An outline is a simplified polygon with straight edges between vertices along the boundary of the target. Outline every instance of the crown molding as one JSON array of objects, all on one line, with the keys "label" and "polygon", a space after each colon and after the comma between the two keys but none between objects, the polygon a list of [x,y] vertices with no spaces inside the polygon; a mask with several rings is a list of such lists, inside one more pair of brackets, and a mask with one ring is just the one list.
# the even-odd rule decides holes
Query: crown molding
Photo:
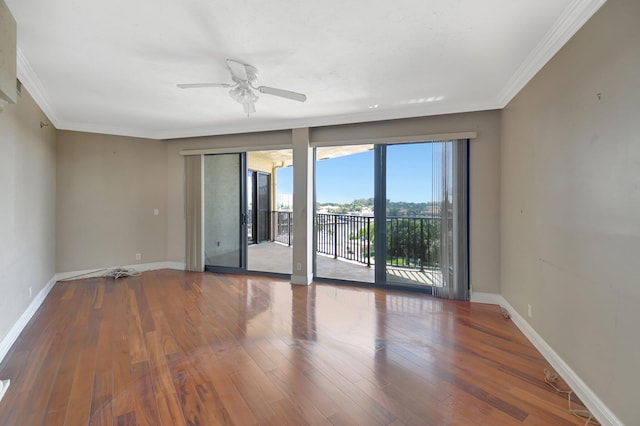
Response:
[{"label": "crown molding", "polygon": [[435,106],[370,111],[358,113],[296,119],[282,119],[256,122],[249,119],[243,123],[216,125],[198,128],[170,129],[162,129],[155,131],[138,131],[134,129],[122,127],[115,127],[85,123],[60,123],[56,128],[60,130],[64,130],[161,140],[248,133],[287,130],[298,128],[328,126],[423,117],[439,115],[473,112],[500,109],[495,103],[479,103],[442,104]]},{"label": "crown molding", "polygon": [[572,37],[597,11],[607,0],[573,0],[543,38],[516,71],[499,94],[497,98],[497,104],[499,108],[504,108],[520,91]]},{"label": "crown molding", "polygon": [[58,128],[61,123],[50,101],[44,86],[38,77],[20,48],[18,46],[17,51],[17,74],[20,81],[47,117],[54,127]]},{"label": "crown molding", "polygon": [[295,128],[327,126],[410,118],[498,109],[504,108],[518,93],[607,0],[573,0],[535,48],[527,57],[496,97],[485,102],[477,102],[453,104],[445,102],[401,108],[295,119],[253,120],[239,123],[204,126],[199,128],[141,129],[82,122],[62,121],[57,114],[42,83],[21,50],[17,48],[18,76],[33,98],[57,129],[160,140],[282,130]]},{"label": "crown molding", "polygon": [[441,115],[483,111],[499,109],[496,103],[490,102],[471,103],[424,105],[408,108],[400,108],[384,110],[376,110],[357,113],[341,114],[337,115],[294,119],[276,120],[268,122],[227,125],[193,129],[175,129],[162,131],[155,137],[161,139],[172,139],[242,133],[283,130],[299,128],[341,125],[390,120],[405,119]]}]

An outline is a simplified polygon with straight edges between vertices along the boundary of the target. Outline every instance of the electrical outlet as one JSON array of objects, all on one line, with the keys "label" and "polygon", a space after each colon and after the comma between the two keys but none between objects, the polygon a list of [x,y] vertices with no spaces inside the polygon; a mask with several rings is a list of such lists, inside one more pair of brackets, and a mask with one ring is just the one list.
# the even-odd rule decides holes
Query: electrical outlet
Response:
[{"label": "electrical outlet", "polygon": [[140,259],[141,261],[141,253],[136,253],[135,258],[135,259],[139,261]]},{"label": "electrical outlet", "polygon": [[528,309],[527,313],[529,318],[532,318],[532,308],[531,304],[528,304]]},{"label": "electrical outlet", "polygon": [[297,271],[301,271],[302,267],[301,263],[299,261],[296,265],[296,269]]},{"label": "electrical outlet", "polygon": [[153,214],[156,216],[160,215],[159,214],[159,209],[154,209]]},{"label": "electrical outlet", "polygon": [[33,298],[32,297],[32,287],[29,287],[28,289],[29,299]]}]

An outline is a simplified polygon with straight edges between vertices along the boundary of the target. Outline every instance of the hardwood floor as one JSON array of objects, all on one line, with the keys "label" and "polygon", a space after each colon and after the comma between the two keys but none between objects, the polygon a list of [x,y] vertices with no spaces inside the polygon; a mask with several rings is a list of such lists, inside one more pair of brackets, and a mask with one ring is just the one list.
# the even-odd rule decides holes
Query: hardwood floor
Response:
[{"label": "hardwood floor", "polygon": [[0,423],[8,425],[130,425],[303,424],[548,425],[583,424],[568,412],[566,399],[549,388],[542,379],[547,363],[512,323],[501,316],[499,306],[440,300],[421,294],[328,285],[292,286],[286,281],[269,278],[162,270],[117,280],[100,278],[57,283],[0,366],[0,378],[11,378],[12,384],[0,405]]}]

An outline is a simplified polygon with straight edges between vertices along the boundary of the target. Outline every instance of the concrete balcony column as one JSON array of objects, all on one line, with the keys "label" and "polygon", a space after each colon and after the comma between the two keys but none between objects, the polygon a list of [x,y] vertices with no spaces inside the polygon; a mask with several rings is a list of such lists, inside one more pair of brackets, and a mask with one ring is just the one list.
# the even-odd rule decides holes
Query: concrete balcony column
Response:
[{"label": "concrete balcony column", "polygon": [[293,163],[293,264],[293,273],[291,277],[292,284],[309,285],[313,280],[313,221],[314,217],[313,200],[313,184],[314,172],[313,151],[309,144],[309,128],[304,128],[292,129]]}]

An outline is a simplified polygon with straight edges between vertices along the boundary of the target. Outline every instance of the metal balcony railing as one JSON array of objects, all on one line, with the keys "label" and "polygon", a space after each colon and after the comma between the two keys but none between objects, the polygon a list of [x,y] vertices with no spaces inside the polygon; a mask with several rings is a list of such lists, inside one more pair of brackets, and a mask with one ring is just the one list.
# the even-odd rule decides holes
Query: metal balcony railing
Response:
[{"label": "metal balcony railing", "polygon": [[[388,217],[386,223],[387,264],[391,266],[421,270],[439,268],[441,217]],[[374,226],[374,217],[354,215],[317,213],[315,217],[316,223],[316,251],[337,258],[345,259],[371,266],[375,261]],[[288,245],[292,244],[292,211],[278,211],[274,213],[275,233],[274,240]]]},{"label": "metal balcony railing", "polygon": [[369,216],[364,216],[318,213],[316,216],[316,250],[317,252],[358,262],[370,266],[372,262],[373,217]]},{"label": "metal balcony railing", "polygon": [[440,241],[441,217],[388,217],[386,225],[387,249],[387,264],[392,266],[423,270],[438,268],[440,261]]},{"label": "metal balcony railing", "polygon": [[292,232],[293,220],[291,211],[273,211],[272,213],[274,217],[275,231],[274,240],[291,246],[292,242]]}]

